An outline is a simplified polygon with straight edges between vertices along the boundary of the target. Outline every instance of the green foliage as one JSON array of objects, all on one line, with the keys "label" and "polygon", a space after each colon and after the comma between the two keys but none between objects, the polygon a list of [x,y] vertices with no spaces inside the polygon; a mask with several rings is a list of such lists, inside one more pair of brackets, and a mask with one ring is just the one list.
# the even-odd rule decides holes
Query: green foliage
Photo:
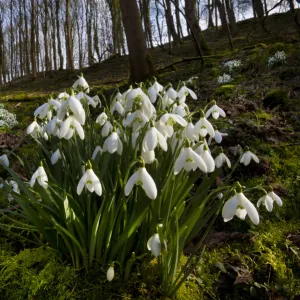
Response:
[{"label": "green foliage", "polygon": [[291,45],[285,43],[279,42],[277,43],[275,43],[270,46],[269,45],[268,51],[269,55],[273,55],[278,51],[283,51],[287,53],[292,49]]},{"label": "green foliage", "polygon": [[214,93],[215,97],[220,97],[224,99],[228,99],[231,95],[234,90],[235,86],[235,85],[228,84],[226,85],[222,85],[222,86],[217,88]]},{"label": "green foliage", "polygon": [[212,69],[211,67],[210,74],[209,72],[210,76],[212,76],[214,78],[218,77],[220,73],[219,69],[217,67],[213,67]]},{"label": "green foliage", "polygon": [[289,97],[288,92],[288,91],[281,89],[276,89],[271,91],[265,96],[265,97],[263,101],[264,107],[271,108],[273,108],[277,106],[286,106]]},{"label": "green foliage", "polygon": [[22,251],[17,255],[9,257],[3,257],[6,259],[1,262],[3,255],[1,256],[0,265],[1,270],[0,275],[0,298],[8,300],[27,299],[47,299],[51,300],[62,299],[73,299],[71,286],[75,286],[76,273],[71,267],[65,266],[58,261],[54,252],[48,248],[40,247],[40,248]]}]

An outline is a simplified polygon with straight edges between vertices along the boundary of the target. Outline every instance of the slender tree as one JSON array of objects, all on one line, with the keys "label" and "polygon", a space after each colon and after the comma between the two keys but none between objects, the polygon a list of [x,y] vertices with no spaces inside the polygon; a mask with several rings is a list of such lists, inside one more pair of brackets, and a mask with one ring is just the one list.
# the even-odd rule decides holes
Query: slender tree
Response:
[{"label": "slender tree", "polygon": [[72,32],[70,14],[70,0],[66,0],[66,13],[65,32],[66,49],[67,65],[67,69],[74,71],[74,64],[73,47]]},{"label": "slender tree", "polygon": [[31,0],[31,64],[32,74],[34,79],[37,78],[37,74],[36,55],[36,48],[35,35],[36,37],[35,30],[36,26],[35,21],[35,0]]},{"label": "slender tree", "polygon": [[129,52],[129,58],[131,78],[132,82],[140,82],[145,80],[152,76],[154,72],[154,68],[152,64],[152,60],[149,54],[147,53],[145,37],[144,34],[141,19],[136,0],[120,0],[120,4],[125,32],[127,40],[127,44]]}]

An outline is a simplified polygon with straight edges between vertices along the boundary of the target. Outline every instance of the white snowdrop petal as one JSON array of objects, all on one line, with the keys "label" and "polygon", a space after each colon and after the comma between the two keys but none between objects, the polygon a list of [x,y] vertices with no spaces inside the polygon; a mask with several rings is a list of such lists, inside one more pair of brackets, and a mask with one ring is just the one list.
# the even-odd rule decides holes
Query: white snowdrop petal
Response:
[{"label": "white snowdrop petal", "polygon": [[145,168],[140,168],[140,174],[142,182],[142,186],[148,197],[153,200],[156,199],[157,195],[157,190],[156,185],[154,181],[150,175]]},{"label": "white snowdrop petal", "polygon": [[86,183],[87,177],[88,179],[88,175],[89,174],[85,173],[84,174],[81,178],[78,184],[77,189],[77,194],[79,195],[81,194],[84,187]]},{"label": "white snowdrop petal", "polygon": [[136,172],[131,176],[126,184],[124,191],[126,196],[128,196],[131,192],[138,179],[138,171]]},{"label": "white snowdrop petal", "polygon": [[222,216],[225,222],[231,220],[234,216],[236,214],[236,210],[238,206],[238,201],[236,197],[234,197],[236,196],[232,197],[228,200],[227,201],[224,205],[222,211]]}]

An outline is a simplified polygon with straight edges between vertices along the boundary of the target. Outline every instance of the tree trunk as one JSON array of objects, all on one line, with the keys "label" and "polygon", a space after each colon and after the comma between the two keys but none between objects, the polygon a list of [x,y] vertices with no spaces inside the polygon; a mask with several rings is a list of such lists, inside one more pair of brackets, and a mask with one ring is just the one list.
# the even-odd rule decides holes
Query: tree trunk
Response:
[{"label": "tree trunk", "polygon": [[35,33],[35,0],[31,0],[31,60],[33,80],[37,78],[36,59],[36,52]]},{"label": "tree trunk", "polygon": [[65,29],[66,49],[67,65],[67,69],[74,71],[74,65],[73,48],[72,33],[70,15],[70,0],[66,0],[66,16]]},{"label": "tree trunk", "polygon": [[226,10],[228,18],[231,34],[234,35],[237,33],[236,19],[235,17],[233,5],[232,0],[225,0]]},{"label": "tree trunk", "polygon": [[220,1],[222,0],[215,0],[216,2],[217,7],[219,12],[219,15],[224,32],[226,29],[227,24],[227,20],[225,8],[222,2]]},{"label": "tree trunk", "polygon": [[95,20],[94,23],[94,48],[97,55],[98,60],[100,63],[101,58],[99,46],[98,29],[97,20]]},{"label": "tree trunk", "polygon": [[62,70],[63,70],[64,64],[64,57],[62,53],[61,41],[60,34],[60,23],[59,16],[60,0],[56,0],[55,2],[56,6],[55,5],[56,21],[57,39],[57,44],[59,57],[60,65],[59,69]]},{"label": "tree trunk", "polygon": [[179,38],[183,38],[183,33],[181,23],[180,16],[180,12],[178,8],[179,6],[179,0],[174,0],[175,8],[175,12],[176,22],[177,32],[179,36]]},{"label": "tree trunk", "polygon": [[127,44],[129,52],[129,58],[131,77],[131,82],[140,82],[145,80],[149,78],[154,73],[154,69],[152,64],[152,60],[149,54],[147,54],[146,44],[145,37],[143,31],[142,24],[136,0],[120,0],[120,3],[124,27],[127,40]]},{"label": "tree trunk", "polygon": [[208,28],[212,28],[214,26],[213,23],[213,14],[212,16],[213,10],[213,3],[211,1],[213,0],[208,0],[207,6],[208,14]]},{"label": "tree trunk", "polygon": [[47,0],[44,0],[44,21],[42,25],[42,29],[44,37],[44,42],[45,60],[45,68],[47,72],[51,71],[52,67],[51,68],[51,63],[49,55],[48,40],[48,7]]},{"label": "tree trunk", "polygon": [[22,78],[24,74],[24,73],[23,52],[24,54],[23,47],[22,35],[23,25],[23,19],[22,4],[20,0],[19,5],[19,17],[20,15],[19,24],[19,52],[20,70],[20,74]]},{"label": "tree trunk", "polygon": [[92,14],[94,7],[93,9],[92,4],[90,0],[87,0],[86,3],[86,29],[87,39],[88,57],[88,65],[90,66],[92,65],[94,61],[93,56],[92,37],[92,26],[93,14]]},{"label": "tree trunk", "polygon": [[202,49],[203,49],[207,50],[207,46],[206,42],[203,37],[202,33],[198,20],[196,16],[196,0],[185,0],[185,16],[192,35],[195,47],[195,49],[200,57],[201,55],[202,57]]},{"label": "tree trunk", "polygon": [[155,1],[156,11],[156,21],[158,32],[159,37],[160,45],[163,46],[162,35],[161,27],[159,21],[159,10],[157,1]]},{"label": "tree trunk", "polygon": [[253,8],[255,12],[259,19],[263,19],[264,15],[264,10],[263,5],[261,0],[254,0],[252,1],[253,5]]},{"label": "tree trunk", "polygon": [[151,48],[153,48],[152,32],[151,25],[150,13],[150,9],[149,4],[150,6],[150,0],[143,0],[142,5],[142,10],[144,25],[145,31],[147,38],[148,41]]},{"label": "tree trunk", "polygon": [[53,51],[52,49],[53,60],[54,70],[57,71],[57,60],[56,43],[56,25],[55,18],[54,9],[53,5],[50,5],[51,13],[51,21],[52,29],[51,33],[52,41],[52,45]]},{"label": "tree trunk", "polygon": [[29,38],[28,25],[28,21],[26,9],[26,0],[23,0],[23,10],[24,14],[25,32],[25,73],[28,74],[30,73],[30,66],[29,49]]},{"label": "tree trunk", "polygon": [[[4,45],[3,30],[3,21],[0,17],[0,83],[2,86],[4,79],[4,71],[3,73],[4,65],[4,53],[3,49]],[[3,77],[3,81],[2,79]]]},{"label": "tree trunk", "polygon": [[300,27],[299,14],[299,9],[297,10],[295,10],[295,8],[293,0],[288,0],[289,5],[291,13],[293,14],[293,18],[296,26],[299,31],[300,31]]},{"label": "tree trunk", "polygon": [[171,0],[165,0],[166,5],[165,8],[165,12],[167,25],[169,32],[172,37],[174,44],[175,47],[178,47],[180,44],[180,38],[177,32],[176,32],[173,18],[172,13]]}]

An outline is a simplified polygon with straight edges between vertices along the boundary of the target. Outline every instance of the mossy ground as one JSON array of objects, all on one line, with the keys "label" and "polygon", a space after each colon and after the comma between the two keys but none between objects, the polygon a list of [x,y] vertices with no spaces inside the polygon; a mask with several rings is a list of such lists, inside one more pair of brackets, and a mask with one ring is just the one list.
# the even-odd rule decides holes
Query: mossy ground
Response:
[{"label": "mossy ground", "polygon": [[[249,22],[239,23],[240,34],[234,39],[235,51],[229,52],[226,37],[220,38],[219,33],[208,31],[203,34],[208,36],[212,54],[206,58],[206,63],[203,67],[199,60],[180,63],[168,68],[164,68],[171,60],[176,61],[178,56],[185,57],[193,54],[191,40],[185,40],[180,49],[175,50],[171,58],[166,51],[155,49],[152,54],[153,59],[160,70],[158,76],[161,83],[173,82],[174,86],[181,80],[186,80],[194,76],[199,77],[189,85],[197,91],[200,101],[189,103],[195,106],[204,104],[218,96],[218,102],[227,112],[230,121],[219,120],[218,128],[228,128],[229,137],[223,139],[226,146],[247,145],[257,152],[261,160],[260,166],[252,163],[249,168],[238,167],[233,176],[247,187],[253,187],[259,184],[272,185],[275,191],[282,197],[284,204],[282,208],[276,207],[271,214],[261,208],[261,224],[255,228],[248,220],[243,222],[236,219],[224,224],[220,216],[215,225],[214,231],[223,235],[237,233],[238,238],[226,239],[209,246],[200,263],[176,295],[177,299],[296,299],[300,294],[300,254],[299,250],[300,206],[300,120],[299,116],[300,106],[300,48],[299,43],[287,43],[281,38],[269,36],[258,27],[255,33],[248,36]],[[100,266],[87,270],[75,270],[60,260],[59,255],[46,247],[40,247],[30,242],[31,236],[25,231],[13,229],[8,219],[1,218],[1,223],[6,223],[8,231],[0,228],[0,299],[161,299],[154,261],[150,266],[139,265],[127,284],[117,278],[111,283],[105,282],[105,272]],[[35,108],[47,98],[50,92],[58,93],[69,87],[76,78],[76,73],[57,71],[34,82],[29,78],[17,80],[2,90],[0,99],[10,111],[16,113],[20,124],[11,133],[21,134],[32,120],[32,114]],[[127,84],[128,70],[126,57],[115,57],[83,71],[91,85],[91,94],[101,93],[108,95],[116,88],[125,89]],[[229,84],[230,88],[225,88],[217,83],[216,77],[223,73],[221,62],[239,58],[243,65],[234,76],[234,81]],[[267,62],[270,55],[283,50],[288,56],[286,65],[269,68]],[[264,100],[273,91],[284,90],[284,105],[264,106]],[[276,28],[277,33],[292,40],[293,34],[287,26],[286,14]],[[37,152],[28,141],[16,152],[29,158]],[[246,195],[252,199],[258,199],[260,193],[252,192]],[[278,21],[278,15],[271,17]],[[4,196],[0,190],[0,199]]]}]

